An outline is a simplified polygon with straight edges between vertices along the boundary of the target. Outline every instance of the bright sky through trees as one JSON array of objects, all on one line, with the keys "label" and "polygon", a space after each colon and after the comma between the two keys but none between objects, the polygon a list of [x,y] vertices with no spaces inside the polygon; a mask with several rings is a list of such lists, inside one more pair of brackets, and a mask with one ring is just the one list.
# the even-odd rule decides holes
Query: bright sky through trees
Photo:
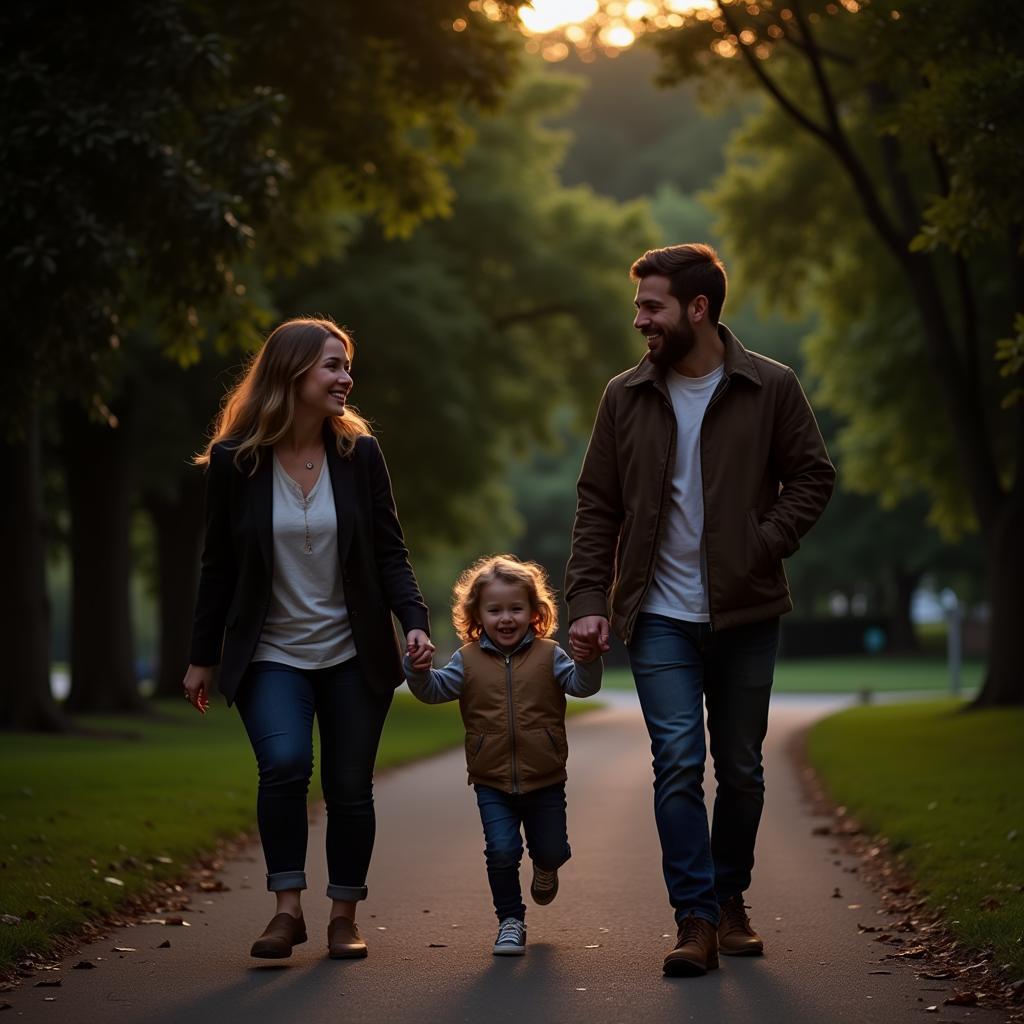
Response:
[{"label": "bright sky through trees", "polygon": [[[662,28],[680,27],[684,20],[683,16],[700,10],[713,11],[718,7],[715,0],[581,0],[534,0],[518,7],[519,26],[530,38],[526,47],[550,61],[557,61],[569,56],[570,45],[577,49],[582,59],[592,59],[600,51],[613,56],[632,45],[638,37],[646,31]],[[478,5],[487,14],[489,4],[484,0]]]}]

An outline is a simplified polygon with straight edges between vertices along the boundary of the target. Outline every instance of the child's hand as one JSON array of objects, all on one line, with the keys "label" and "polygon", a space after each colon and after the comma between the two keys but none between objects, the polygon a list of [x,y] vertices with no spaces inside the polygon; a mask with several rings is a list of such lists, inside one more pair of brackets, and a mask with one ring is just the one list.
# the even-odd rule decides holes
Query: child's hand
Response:
[{"label": "child's hand", "polygon": [[431,668],[433,654],[435,647],[423,630],[412,630],[407,635],[407,653],[411,667],[417,671],[423,671]]}]

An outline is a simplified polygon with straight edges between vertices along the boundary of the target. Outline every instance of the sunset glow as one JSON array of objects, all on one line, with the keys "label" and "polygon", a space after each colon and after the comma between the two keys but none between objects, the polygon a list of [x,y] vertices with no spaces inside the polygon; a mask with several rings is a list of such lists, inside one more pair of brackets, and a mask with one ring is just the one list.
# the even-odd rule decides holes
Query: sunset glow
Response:
[{"label": "sunset glow", "polygon": [[682,26],[685,16],[701,12],[714,12],[719,8],[716,0],[581,0],[534,0],[518,7],[518,16],[521,30],[528,36],[527,49],[531,52],[539,53],[548,61],[557,61],[567,58],[573,46],[583,60],[592,60],[598,51],[613,56],[632,45],[645,32]]}]

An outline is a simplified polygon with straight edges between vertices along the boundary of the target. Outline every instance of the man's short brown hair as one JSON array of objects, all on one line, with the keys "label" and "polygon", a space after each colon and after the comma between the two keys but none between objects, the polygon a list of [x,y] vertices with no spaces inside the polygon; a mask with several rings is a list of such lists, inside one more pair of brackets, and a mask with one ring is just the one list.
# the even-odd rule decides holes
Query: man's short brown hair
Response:
[{"label": "man's short brown hair", "polygon": [[724,265],[715,250],[710,246],[700,243],[688,243],[649,250],[632,264],[630,277],[637,281],[650,276],[663,276],[669,279],[669,291],[685,308],[698,294],[707,297],[711,322],[717,326],[725,300],[727,288],[727,278]]}]

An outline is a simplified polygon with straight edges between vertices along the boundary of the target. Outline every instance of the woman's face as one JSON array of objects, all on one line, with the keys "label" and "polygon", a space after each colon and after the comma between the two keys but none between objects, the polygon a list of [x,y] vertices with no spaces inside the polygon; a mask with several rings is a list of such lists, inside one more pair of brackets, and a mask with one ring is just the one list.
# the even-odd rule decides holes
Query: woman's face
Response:
[{"label": "woman's face", "polygon": [[344,414],[347,397],[354,383],[350,373],[351,363],[344,345],[340,339],[333,335],[328,335],[316,363],[299,378],[296,388],[296,407],[325,418]]}]

